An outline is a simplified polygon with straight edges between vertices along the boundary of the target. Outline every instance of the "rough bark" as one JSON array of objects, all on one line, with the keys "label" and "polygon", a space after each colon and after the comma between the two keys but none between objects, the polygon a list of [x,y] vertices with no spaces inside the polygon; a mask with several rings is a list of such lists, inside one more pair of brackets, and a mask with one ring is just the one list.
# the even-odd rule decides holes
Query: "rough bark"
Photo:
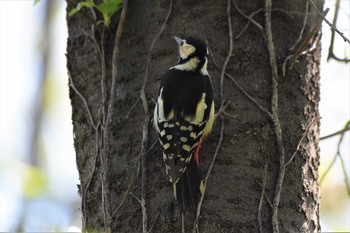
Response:
[{"label": "rough bark", "polygon": [[[139,161],[144,128],[145,112],[141,100],[132,108],[138,99],[143,85],[150,46],[160,29],[169,10],[170,0],[153,1],[129,1],[120,50],[113,111],[106,113],[103,109],[110,101],[111,91],[113,46],[120,13],[113,18],[110,28],[103,30],[102,23],[95,27],[95,44],[91,32],[92,12],[86,9],[72,17],[67,17],[69,36],[67,44],[67,60],[70,77],[70,95],[73,111],[74,141],[80,180],[79,191],[82,196],[82,209],[85,229],[118,232],[142,232],[143,216],[140,203],[142,182]],[[320,37],[314,36],[307,48],[314,44],[283,77],[282,73],[283,61],[296,50],[289,50],[299,36],[303,23],[306,2],[302,0],[292,1],[285,0],[272,2],[272,31],[278,71],[278,111],[286,163],[297,149],[294,160],[286,167],[278,210],[279,232],[310,232],[319,231],[319,194],[317,181],[319,160],[319,115],[318,111],[319,91]],[[268,202],[274,200],[280,160],[273,123],[270,116],[249,99],[231,79],[224,77],[223,99],[231,102],[225,111],[236,116],[224,115],[223,140],[209,178],[199,221],[199,232],[259,232],[258,216],[264,176],[266,184],[264,188],[266,196],[262,199],[260,212],[263,232],[272,232],[272,209]],[[207,39],[214,59],[221,70],[229,49],[229,35],[227,11],[227,1],[204,1],[182,0],[174,2],[169,21],[150,54],[151,58],[148,70],[148,78],[144,89],[149,108],[152,113],[161,75],[177,62],[177,48],[171,36],[195,36]],[[239,39],[233,40],[233,56],[227,65],[226,72],[267,111],[271,112],[272,75],[264,33],[251,23]],[[181,217],[173,203],[171,186],[166,177],[160,148],[157,144],[145,154],[146,170],[145,197],[148,228],[155,232],[181,232]],[[220,118],[218,118],[213,132],[205,141],[200,153],[201,167],[204,176],[211,162],[220,134]],[[238,6],[247,16],[260,8],[263,9],[252,18],[264,28],[264,1],[237,1]],[[234,37],[242,31],[248,20],[241,15],[231,3],[232,33]],[[209,68],[214,87],[217,106],[219,105],[220,73],[211,60]],[[309,33],[318,17],[313,8],[309,5],[309,14],[303,38]],[[146,151],[157,139],[150,121],[147,131]],[[194,218],[186,213],[185,223],[187,232],[192,230]],[[104,52],[105,70],[96,45],[96,41]],[[108,123],[104,122],[105,114],[110,114]],[[265,176],[264,168],[267,164],[267,171]]]}]

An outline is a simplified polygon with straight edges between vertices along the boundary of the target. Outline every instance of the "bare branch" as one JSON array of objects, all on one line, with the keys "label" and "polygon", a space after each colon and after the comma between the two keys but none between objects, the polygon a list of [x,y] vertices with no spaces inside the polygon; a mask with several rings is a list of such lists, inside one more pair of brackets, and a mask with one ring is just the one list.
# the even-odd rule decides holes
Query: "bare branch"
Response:
[{"label": "bare branch", "polygon": [[91,113],[87,102],[84,96],[79,92],[75,86],[69,70],[68,68],[68,74],[70,82],[69,84],[70,86],[81,99],[83,102],[89,118],[92,126],[96,131],[97,127]]},{"label": "bare branch", "polygon": [[220,107],[216,113],[215,114],[215,119],[220,115],[223,113],[225,113],[226,108],[229,106],[232,101],[231,100],[226,102],[225,99],[220,106]]},{"label": "bare branch", "polygon": [[160,213],[160,212],[159,210],[154,218],[153,224],[152,225],[148,231],[147,233],[151,233],[157,220]]},{"label": "bare branch", "polygon": [[236,86],[241,90],[243,94],[255,104],[260,110],[264,112],[272,119],[272,114],[266,109],[254,98],[240,86],[240,84],[230,75],[226,73],[226,76],[232,81],[233,81]]},{"label": "bare branch", "polygon": [[146,199],[146,184],[147,180],[146,175],[146,161],[145,157],[147,144],[148,140],[148,133],[149,117],[147,113],[143,123],[142,138],[140,154],[141,172],[141,205],[143,224],[142,222],[143,229],[143,233],[147,233],[147,218]]},{"label": "bare branch", "polygon": [[301,41],[306,25],[308,17],[309,3],[310,2],[306,1],[305,12],[302,28],[301,27],[300,33],[298,38],[290,49],[290,50],[294,50],[294,49],[299,42]]},{"label": "bare branch", "polygon": [[345,185],[347,190],[348,195],[350,198],[350,185],[348,175],[346,171],[346,167],[345,166],[344,161],[340,153],[339,154],[338,156],[341,164],[341,165],[344,176]]},{"label": "bare branch", "polygon": [[265,193],[267,177],[267,171],[268,165],[266,162],[264,169],[263,181],[262,188],[261,196],[260,198],[258,212],[258,216],[259,232],[262,233],[263,233],[262,222],[261,212],[264,196],[265,198]]},{"label": "bare branch", "polygon": [[145,113],[148,113],[148,106],[145,105],[145,87],[148,77],[149,64],[151,59],[151,54],[155,43],[162,33],[169,19],[172,9],[173,4],[173,0],[171,0],[169,6],[168,12],[164,20],[160,30],[154,38],[151,44],[148,55],[146,67],[144,80],[140,95],[142,100],[143,100],[143,104]]},{"label": "bare branch", "polygon": [[[271,208],[272,210],[273,206],[266,193],[266,191],[264,195],[265,197],[265,198],[268,203],[270,208]],[[256,181],[259,185],[262,189],[263,187],[263,186],[257,179]],[[266,187],[265,188],[266,190]]]},{"label": "bare branch", "polygon": [[[253,19],[252,20],[252,16],[248,16],[240,10],[240,9],[237,5],[235,1],[236,0],[232,0],[232,2],[237,11],[245,18],[247,19],[256,26],[259,30],[260,31],[263,33],[264,31],[262,26]],[[259,11],[260,13],[260,8]]]},{"label": "bare branch", "polygon": [[139,198],[131,192],[130,191],[130,195],[135,198],[135,199],[141,206],[141,199]]},{"label": "bare branch", "polygon": [[[272,117],[271,113],[267,110],[256,100],[236,81],[232,76],[227,73],[225,73],[226,77],[227,77],[233,81],[234,83],[245,96],[250,100],[260,109],[264,112],[271,118],[273,118]],[[206,41],[209,50],[211,55],[211,59],[215,68],[218,70],[220,70],[220,69],[217,64],[215,60],[212,52],[209,45],[208,41]]]},{"label": "bare branch", "polygon": [[302,16],[309,15],[315,15],[315,13],[310,13],[307,11],[303,12],[297,11],[292,11],[280,8],[272,8],[271,11],[274,12],[279,12],[284,13],[288,15],[304,15]]},{"label": "bare branch", "polygon": [[[139,165],[140,166],[139,160],[136,162],[135,163],[133,167],[132,176],[131,176],[129,184],[126,191],[125,192],[121,202],[118,206],[113,212],[111,216],[111,217],[110,221],[112,222],[115,215],[124,203],[128,194],[129,194],[131,187],[134,181],[134,179],[136,175],[135,176],[136,165]],[[138,167],[137,171],[139,169]]]},{"label": "bare branch", "polygon": [[329,22],[318,8],[316,4],[315,4],[313,0],[307,0],[310,1],[318,13],[329,26],[330,28],[336,32],[342,37],[344,41],[349,43],[350,45],[350,40],[344,36],[344,34],[337,29],[333,24]]},{"label": "bare branch", "polygon": [[224,85],[223,87],[224,81],[224,77],[226,69],[227,66],[229,62],[233,55],[233,36],[232,29],[231,10],[231,4],[230,0],[228,0],[227,11],[227,15],[229,31],[229,51],[225,60],[220,76],[220,91],[219,95],[220,103],[221,105],[223,102],[223,93]]},{"label": "bare branch", "polygon": [[313,118],[312,120],[307,127],[304,132],[300,140],[299,141],[295,151],[294,152],[288,162],[285,163],[285,167],[287,167],[293,160],[300,148],[301,144],[304,139],[308,134],[311,127],[318,118]]},{"label": "bare branch", "polygon": [[128,3],[128,0],[123,0],[123,6],[118,25],[118,28],[116,32],[114,44],[113,48],[112,63],[112,81],[111,85],[109,101],[108,105],[108,109],[106,113],[105,128],[106,128],[105,133],[106,137],[108,134],[109,128],[110,116],[113,115],[114,111],[115,102],[116,86],[118,70],[118,63],[120,51],[120,43],[124,28],[124,26],[126,19],[126,15]]},{"label": "bare branch", "polygon": [[[340,146],[347,131],[344,131],[340,134],[341,136],[338,142],[338,144],[337,151],[332,160],[332,161],[326,170],[321,178],[320,177],[319,184],[321,185],[324,179],[328,173],[335,163],[337,157],[341,157],[340,150]],[[349,184],[346,172],[344,169],[345,179],[347,182],[347,186],[348,190],[350,190],[350,188],[348,188]],[[345,124],[344,129],[349,128],[350,124],[350,120]],[[342,166],[343,168],[343,165]]]},{"label": "bare branch", "polygon": [[[250,24],[251,22],[251,20],[248,20],[245,26],[239,34],[234,38],[235,40],[239,38],[246,30]],[[254,16],[263,11],[263,9],[258,9],[258,10],[250,14],[248,17],[252,19]]]},{"label": "bare branch", "polygon": [[82,193],[82,199],[83,223],[83,232],[86,232],[86,224],[87,214],[85,210],[86,206],[87,206],[86,202],[87,198],[86,196],[92,180],[94,174],[97,166],[97,162],[99,158],[99,152],[100,154],[99,148],[98,137],[99,139],[98,131],[99,133],[100,122],[99,122],[95,131],[95,141],[96,155],[94,161],[93,170],[92,170],[90,175],[89,176],[87,184],[86,183],[85,187],[82,187],[83,192]]},{"label": "bare branch", "polygon": [[[200,217],[201,208],[205,193],[206,189],[207,182],[212,170],[221,145],[223,139],[224,123],[224,119],[221,115],[221,125],[220,136],[215,152],[203,183],[204,186],[202,195],[198,204],[197,208],[196,217],[193,225],[192,232],[192,233],[196,233],[198,229],[199,215]],[[223,87],[224,77],[226,70],[227,65],[229,62],[232,56],[233,46],[233,42],[231,12],[231,0],[227,0],[227,11],[226,9],[228,23],[229,31],[229,51],[226,58],[221,72],[220,81],[220,103],[222,106],[223,102]]]},{"label": "bare branch", "polygon": [[151,57],[151,53],[156,41],[159,37],[163,31],[165,27],[170,16],[173,4],[172,0],[170,2],[169,9],[164,21],[160,30],[153,40],[149,51],[143,85],[141,89],[140,95],[140,99],[142,100],[143,109],[145,114],[145,118],[143,124],[141,147],[140,153],[141,175],[141,199],[140,203],[142,212],[142,225],[143,233],[147,233],[147,219],[146,198],[146,184],[147,180],[146,175],[146,161],[145,156],[148,151],[146,151],[148,139],[148,135],[149,131],[148,132],[150,118],[148,104],[145,93],[145,87],[147,82],[149,65]]},{"label": "bare branch", "polygon": [[[289,56],[284,62],[283,69],[283,75],[285,75],[285,69],[286,69],[285,65],[290,69],[292,68],[295,62],[306,49],[309,44],[312,37],[318,33],[321,27],[323,19],[322,17],[319,17],[313,27],[301,43],[298,47],[293,55],[288,60]],[[323,17],[326,16],[329,11],[329,8],[327,8],[322,14]]]},{"label": "bare branch", "polygon": [[129,118],[129,116],[132,111],[136,106],[140,100],[141,99],[140,96],[139,96],[133,105],[127,113],[125,117],[125,118]]},{"label": "bare branch", "polygon": [[[327,61],[332,58],[338,61],[345,62],[349,62],[350,60],[350,59],[342,58],[344,59],[339,58],[335,55],[333,50],[335,34],[335,30],[331,30],[331,40],[328,55],[327,57]],[[332,25],[336,26],[337,18],[338,18],[338,14],[340,6],[340,0],[336,0],[335,9],[333,19]]]},{"label": "bare branch", "polygon": [[341,135],[347,131],[349,131],[350,129],[350,127],[346,127],[338,131],[328,135],[321,137],[320,136],[320,140],[323,140],[328,139],[335,136],[340,135]]},{"label": "bare branch", "polygon": [[279,170],[276,187],[275,188],[275,193],[273,201],[272,223],[273,233],[279,233],[278,211],[281,194],[285,173],[285,151],[282,138],[282,130],[279,118],[278,111],[278,75],[277,68],[275,51],[272,34],[271,23],[271,12],[272,4],[271,0],[265,0],[265,35],[267,47],[269,55],[271,72],[272,76],[272,85],[271,104],[272,118],[278,150],[279,162]]},{"label": "bare branch", "polygon": [[193,226],[192,233],[196,233],[196,232],[198,229],[198,225],[201,208],[202,204],[205,194],[208,181],[209,177],[214,166],[215,161],[218,155],[219,150],[220,150],[223,139],[224,127],[224,118],[221,116],[220,115],[221,121],[221,125],[219,141],[218,142],[215,150],[214,155],[211,161],[209,168],[207,172],[203,183],[204,187],[202,195],[197,208],[196,217]]}]

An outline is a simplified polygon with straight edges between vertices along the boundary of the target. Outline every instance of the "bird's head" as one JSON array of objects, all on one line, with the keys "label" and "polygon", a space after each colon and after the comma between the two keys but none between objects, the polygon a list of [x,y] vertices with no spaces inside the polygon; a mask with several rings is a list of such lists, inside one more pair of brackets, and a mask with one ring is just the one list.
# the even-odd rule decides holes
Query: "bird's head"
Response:
[{"label": "bird's head", "polygon": [[207,63],[207,57],[209,54],[208,50],[204,41],[200,39],[191,37],[185,38],[184,39],[174,36],[174,38],[177,43],[179,47],[179,51],[180,57],[178,64],[178,67],[188,71],[199,71],[205,74],[207,73],[206,69]]}]

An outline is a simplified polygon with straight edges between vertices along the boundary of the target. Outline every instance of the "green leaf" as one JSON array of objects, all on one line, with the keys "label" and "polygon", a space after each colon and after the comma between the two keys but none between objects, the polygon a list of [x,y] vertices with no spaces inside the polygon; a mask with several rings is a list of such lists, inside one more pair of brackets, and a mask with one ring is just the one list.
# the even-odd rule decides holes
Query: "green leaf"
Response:
[{"label": "green leaf", "polygon": [[103,16],[105,25],[108,27],[110,23],[110,19],[112,15],[118,11],[121,7],[121,2],[122,4],[123,0],[104,0],[102,3],[95,7]]},{"label": "green leaf", "polygon": [[76,7],[71,10],[68,14],[69,16],[73,16],[74,15],[83,8],[86,7],[91,8],[95,6],[94,2],[91,0],[86,0],[88,1],[78,3]]},{"label": "green leaf", "polygon": [[34,5],[35,5],[41,1],[39,0],[34,0]]}]

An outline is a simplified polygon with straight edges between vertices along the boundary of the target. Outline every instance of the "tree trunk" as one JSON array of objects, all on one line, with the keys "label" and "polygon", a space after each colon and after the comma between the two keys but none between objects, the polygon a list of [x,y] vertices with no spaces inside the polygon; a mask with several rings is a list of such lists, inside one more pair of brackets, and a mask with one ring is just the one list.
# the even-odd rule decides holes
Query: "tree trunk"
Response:
[{"label": "tree trunk", "polygon": [[[172,186],[168,181],[157,136],[151,121],[154,104],[162,74],[177,62],[177,47],[171,36],[195,36],[207,40],[211,53],[211,58],[208,69],[213,81],[216,106],[220,106],[222,99],[229,105],[217,118],[213,132],[204,142],[200,154],[200,165],[204,178],[212,164],[198,223],[199,232],[258,232],[260,227],[261,232],[311,232],[320,231],[319,218],[319,188],[317,183],[319,159],[318,139],[319,135],[319,85],[320,37],[318,30],[312,31],[319,18],[313,5],[308,6],[308,15],[301,40],[294,49],[290,49],[297,40],[302,29],[307,1],[302,0],[290,1],[286,0],[274,1],[272,5],[272,39],[269,35],[269,8],[264,1],[236,1],[236,8],[233,1],[200,1],[186,0],[172,1],[166,0],[154,1],[128,1],[125,23],[119,24],[119,32],[123,29],[120,43],[115,41],[119,21],[123,18],[118,11],[109,28],[95,23],[103,18],[89,9],[83,9],[75,15],[67,18],[69,34],[67,49],[70,91],[73,112],[74,138],[77,162],[80,178],[79,192],[82,198],[83,225],[85,230],[120,232],[181,232],[182,220],[172,196]],[[287,68],[283,77],[283,63],[289,55],[298,54],[297,49],[306,39],[306,45],[301,51],[306,53],[298,57],[292,68]],[[196,218],[186,212],[184,222],[186,232],[191,232]],[[162,26],[170,10],[170,17],[150,53],[151,45]],[[249,21],[238,11],[237,6],[246,16],[256,12],[252,17],[261,28],[251,22],[245,27]],[[233,57],[229,56],[231,31]],[[317,1],[321,10],[324,2]],[[75,5],[80,1],[70,1]]]}]

